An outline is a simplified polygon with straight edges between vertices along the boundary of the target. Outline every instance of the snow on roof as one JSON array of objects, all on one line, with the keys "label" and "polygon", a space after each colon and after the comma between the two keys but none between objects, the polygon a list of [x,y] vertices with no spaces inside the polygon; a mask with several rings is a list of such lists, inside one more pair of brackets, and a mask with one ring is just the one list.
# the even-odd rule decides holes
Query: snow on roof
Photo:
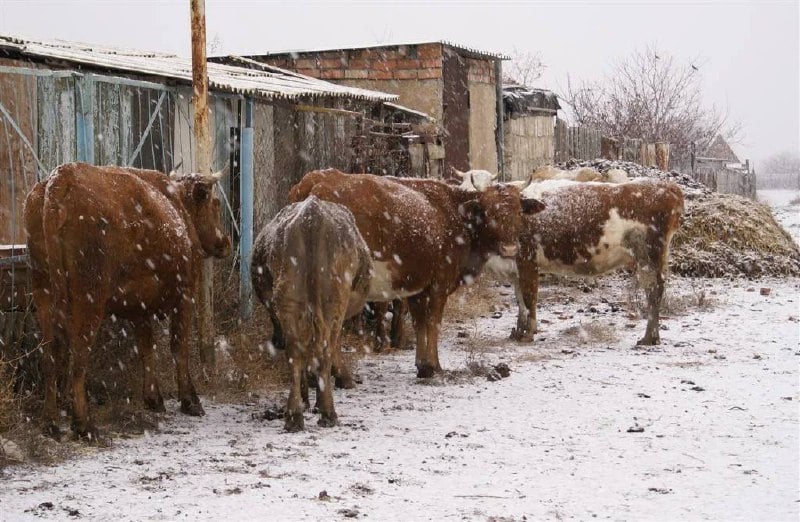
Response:
[{"label": "snow on roof", "polygon": [[[99,45],[57,40],[53,41],[43,41],[0,35],[0,51],[7,50],[32,58],[55,59],[94,67],[157,76],[192,83],[192,66],[191,59],[172,54],[107,47]],[[293,99],[303,97],[331,97],[380,101],[397,100],[397,95],[339,85],[271,66],[251,68],[207,62],[210,89],[239,94],[245,94],[274,99]]]},{"label": "snow on roof", "polygon": [[387,44],[356,45],[343,47],[294,49],[257,54],[252,56],[267,56],[293,54],[299,54],[351,50],[374,49],[403,46],[415,46],[429,44],[438,44],[449,47],[470,54],[477,56],[503,60],[509,60],[510,56],[500,53],[484,51],[467,46],[443,40],[428,41],[406,42]]}]

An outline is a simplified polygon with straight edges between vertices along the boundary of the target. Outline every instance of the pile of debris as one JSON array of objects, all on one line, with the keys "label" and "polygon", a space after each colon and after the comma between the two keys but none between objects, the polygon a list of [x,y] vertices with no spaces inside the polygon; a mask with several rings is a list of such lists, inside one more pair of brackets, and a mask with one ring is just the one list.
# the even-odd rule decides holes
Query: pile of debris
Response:
[{"label": "pile of debris", "polygon": [[591,167],[602,173],[613,168],[626,171],[629,177],[647,177],[673,181],[683,189],[686,198],[684,223],[673,239],[670,264],[673,272],[684,276],[697,277],[721,277],[800,276],[800,251],[790,235],[776,221],[769,206],[737,195],[716,193],[686,174],[675,171],[667,172],[626,161],[598,159],[586,161],[571,160],[556,166],[565,169]]}]

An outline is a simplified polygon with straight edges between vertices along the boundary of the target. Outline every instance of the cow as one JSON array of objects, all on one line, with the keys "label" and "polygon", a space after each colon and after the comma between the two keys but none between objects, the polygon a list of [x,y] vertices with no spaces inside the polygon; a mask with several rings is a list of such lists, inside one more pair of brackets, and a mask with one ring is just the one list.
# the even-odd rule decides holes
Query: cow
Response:
[{"label": "cow", "polygon": [[438,354],[438,338],[443,310],[448,296],[461,285],[473,281],[491,254],[511,259],[518,254],[518,237],[523,214],[541,211],[541,204],[535,200],[522,200],[519,188],[502,186],[490,187],[479,193],[466,191],[437,180],[383,177],[366,174],[347,174],[334,169],[308,172],[290,191],[289,200],[295,203],[311,195],[346,206],[353,213],[358,228],[370,249],[374,267],[370,280],[368,301],[387,301],[399,298],[407,298],[417,337],[415,364],[418,378],[429,378],[441,370]]},{"label": "cow", "polygon": [[285,429],[290,432],[304,430],[302,398],[308,396],[304,377],[308,371],[317,377],[317,407],[321,414],[318,424],[324,427],[336,426],[337,418],[333,402],[331,374],[332,365],[341,368],[338,340],[344,320],[360,312],[366,302],[372,264],[370,252],[356,225],[353,215],[346,207],[311,196],[303,201],[285,206],[259,234],[254,245],[251,266],[254,291],[261,302],[267,306],[274,326],[280,331],[288,353],[292,379],[285,416]]},{"label": "cow", "polygon": [[514,282],[519,310],[516,328],[512,332],[512,339],[531,342],[536,331],[536,310],[539,273],[550,273],[563,275],[596,276],[624,266],[634,265],[641,284],[646,292],[649,310],[645,334],[636,344],[648,345],[659,344],[659,313],[664,291],[670,243],[682,220],[684,201],[681,189],[672,182],[640,178],[621,184],[552,180],[531,184],[522,195],[540,199],[546,207],[541,213],[525,217],[520,237],[521,248],[516,260],[494,258],[487,263],[486,272]]},{"label": "cow", "polygon": [[[530,175],[529,180],[533,182],[539,182],[551,179],[561,179],[577,181],[594,181],[614,183],[621,183],[629,180],[627,173],[623,170],[614,168],[601,173],[592,168],[586,167],[566,171],[548,165],[537,169]],[[460,187],[465,190],[480,191],[494,183],[498,175],[484,170],[472,170],[464,172],[453,169],[454,174],[462,180]],[[526,185],[527,181],[513,181],[508,184],[520,187]]]},{"label": "cow", "polygon": [[79,438],[97,439],[99,433],[89,419],[85,388],[88,360],[97,333],[104,317],[128,319],[133,323],[136,346],[143,364],[143,399],[146,408],[153,411],[165,411],[155,372],[152,318],[171,317],[170,345],[175,363],[181,413],[196,416],[205,414],[190,377],[188,360],[194,298],[203,258],[228,256],[231,249],[231,239],[221,231],[219,201],[213,191],[220,174],[173,176],[150,170],[70,163],[57,167],[47,179],[36,184],[26,198],[24,216],[32,269],[32,291],[42,335],[45,397],[42,416],[47,430],[58,436],[57,374],[69,353],[73,363],[70,385],[73,405],[72,428]]}]

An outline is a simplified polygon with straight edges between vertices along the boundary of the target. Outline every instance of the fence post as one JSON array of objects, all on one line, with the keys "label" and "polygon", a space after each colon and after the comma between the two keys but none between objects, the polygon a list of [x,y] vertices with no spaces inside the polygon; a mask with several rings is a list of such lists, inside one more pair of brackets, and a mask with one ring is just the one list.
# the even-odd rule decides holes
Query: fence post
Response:
[{"label": "fence post", "polygon": [[76,133],[77,157],[78,161],[94,164],[94,119],[93,115],[94,99],[94,81],[92,75],[87,73],[82,76],[75,79],[76,95]]},{"label": "fence post", "polygon": [[252,285],[250,267],[250,261],[253,243],[254,185],[254,139],[253,116],[253,98],[246,98],[244,116],[245,123],[241,138],[240,171],[240,305],[240,314],[243,319],[248,319],[252,313]]}]

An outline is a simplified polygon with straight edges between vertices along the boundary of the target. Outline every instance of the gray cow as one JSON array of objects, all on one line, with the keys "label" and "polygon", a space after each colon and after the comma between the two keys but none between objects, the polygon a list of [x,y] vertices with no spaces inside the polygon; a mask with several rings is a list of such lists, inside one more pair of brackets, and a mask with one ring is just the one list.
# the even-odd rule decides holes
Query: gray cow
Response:
[{"label": "gray cow", "polygon": [[338,423],[333,403],[331,374],[332,369],[345,384],[352,386],[352,379],[341,364],[338,340],[344,320],[360,312],[366,301],[372,263],[368,248],[357,228],[352,214],[346,207],[311,197],[283,208],[261,232],[255,242],[251,267],[255,293],[266,306],[274,326],[273,344],[288,350],[292,379],[285,417],[286,431],[298,431],[304,429],[303,398],[307,393],[305,381],[307,371],[317,377],[317,406],[321,414],[319,426],[330,427]]}]

